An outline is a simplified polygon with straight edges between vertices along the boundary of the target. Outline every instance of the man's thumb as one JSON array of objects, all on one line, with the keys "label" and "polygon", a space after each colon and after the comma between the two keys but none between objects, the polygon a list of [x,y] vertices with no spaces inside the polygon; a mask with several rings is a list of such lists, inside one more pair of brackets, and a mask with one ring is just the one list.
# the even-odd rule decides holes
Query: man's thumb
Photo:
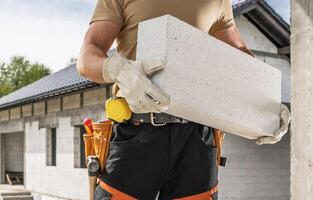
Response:
[{"label": "man's thumb", "polygon": [[146,58],[142,60],[141,59],[141,64],[143,68],[144,72],[147,76],[151,76],[152,75],[156,72],[162,70],[166,65],[166,58],[165,60],[164,56],[156,56],[152,57]]}]

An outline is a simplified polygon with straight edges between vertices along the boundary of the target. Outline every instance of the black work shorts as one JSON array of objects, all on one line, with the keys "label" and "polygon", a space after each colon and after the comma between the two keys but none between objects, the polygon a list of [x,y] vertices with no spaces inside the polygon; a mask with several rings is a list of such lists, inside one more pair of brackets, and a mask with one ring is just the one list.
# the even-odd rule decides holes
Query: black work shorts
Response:
[{"label": "black work shorts", "polygon": [[[213,143],[213,129],[194,123],[190,122],[185,124],[169,124],[159,127],[152,126],[151,124],[143,124],[137,125],[124,123],[116,125],[110,145],[110,150],[106,165],[106,169],[100,177],[101,182],[102,182],[112,189],[106,189],[98,185],[95,195],[95,200],[114,199],[114,191],[119,191],[136,199],[145,200],[155,200],[157,195],[159,200],[177,199],[205,193],[216,186],[218,182],[217,179],[218,170],[217,161],[217,150]],[[206,199],[217,200],[217,191]]]}]

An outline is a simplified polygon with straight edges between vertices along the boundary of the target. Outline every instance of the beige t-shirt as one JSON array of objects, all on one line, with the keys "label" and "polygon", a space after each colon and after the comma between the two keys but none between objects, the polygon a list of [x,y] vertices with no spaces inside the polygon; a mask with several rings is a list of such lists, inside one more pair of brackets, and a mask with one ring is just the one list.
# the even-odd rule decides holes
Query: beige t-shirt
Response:
[{"label": "beige t-shirt", "polygon": [[233,16],[231,0],[98,0],[91,22],[107,20],[108,21],[112,21],[122,26],[116,41],[117,43],[117,51],[122,55],[130,59],[135,60],[136,55],[137,35],[138,23],[140,22],[167,14],[171,15],[182,20],[199,29],[210,34],[227,29],[234,25],[234,18]]}]

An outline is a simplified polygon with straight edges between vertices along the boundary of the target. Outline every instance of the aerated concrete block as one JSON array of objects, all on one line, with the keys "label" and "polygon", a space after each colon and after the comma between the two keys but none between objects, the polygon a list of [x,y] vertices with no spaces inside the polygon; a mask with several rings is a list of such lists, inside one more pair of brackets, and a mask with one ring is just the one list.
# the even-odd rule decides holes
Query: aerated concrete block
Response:
[{"label": "aerated concrete block", "polygon": [[0,121],[5,121],[9,120],[10,115],[9,110],[9,109],[1,111],[0,112]]},{"label": "aerated concrete block", "polygon": [[10,109],[10,119],[12,120],[16,119],[20,119],[21,117],[21,107],[18,107]]},{"label": "aerated concrete block", "polygon": [[80,94],[75,94],[71,95],[65,96],[63,98],[63,110],[73,109],[75,108],[79,108],[81,103],[80,100]]},{"label": "aerated concrete block", "polygon": [[22,108],[22,117],[27,117],[32,116],[32,104],[26,104],[28,105],[23,105]]},{"label": "aerated concrete block", "polygon": [[34,103],[33,106],[33,114],[34,116],[45,115],[45,106],[46,106],[45,102],[37,102],[39,103]]},{"label": "aerated concrete block", "polygon": [[171,101],[167,113],[206,125],[221,129],[225,131],[251,139],[257,138],[261,136],[271,136],[279,126],[279,117],[281,98],[281,72],[274,68],[216,39],[180,20],[168,15],[161,17],[146,21],[139,24],[137,52],[137,60],[154,56],[158,56],[162,57],[166,60],[167,65],[163,71],[157,74],[152,77],[153,82],[161,88],[171,96]]},{"label": "aerated concrete block", "polygon": [[86,106],[101,104],[102,105],[106,100],[106,92],[107,88],[100,88],[98,89],[92,90],[84,92],[83,97],[83,105]]},{"label": "aerated concrete block", "polygon": [[47,101],[47,111],[48,113],[59,112],[61,109],[61,99],[59,98],[55,98],[57,99],[52,99]]}]

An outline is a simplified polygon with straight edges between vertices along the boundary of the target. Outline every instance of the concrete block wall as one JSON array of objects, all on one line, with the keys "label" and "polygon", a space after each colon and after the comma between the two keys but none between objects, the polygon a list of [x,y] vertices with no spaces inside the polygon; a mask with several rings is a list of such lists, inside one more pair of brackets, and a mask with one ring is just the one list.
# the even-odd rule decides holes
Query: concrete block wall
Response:
[{"label": "concrete block wall", "polygon": [[83,97],[83,105],[86,106],[100,104],[104,104],[105,100],[106,102],[107,94],[107,88],[99,88],[101,89],[97,89],[84,92]]},{"label": "concrete block wall", "polygon": [[23,132],[24,130],[24,120],[20,119],[16,119],[14,120],[9,120],[1,121],[0,124],[0,134],[14,133],[19,132]]},{"label": "concrete block wall", "polygon": [[21,107],[18,107],[10,109],[10,119],[20,119],[21,117]]},{"label": "concrete block wall", "polygon": [[81,139],[81,127],[74,127],[74,133],[73,137],[74,143],[73,142],[74,152],[74,166],[75,168],[79,168],[83,167],[81,165],[81,160],[82,156],[81,153],[81,148],[80,146],[82,137]]},{"label": "concrete block wall", "polygon": [[88,181],[86,169],[74,168],[74,128],[72,127],[70,118],[59,118],[59,127],[57,127],[57,166],[46,166],[46,137],[47,129],[43,128],[39,130],[39,121],[29,122],[25,123],[25,137],[26,143],[25,162],[25,175],[26,177],[25,186],[27,190],[34,191],[38,199],[54,199],[52,200],[61,199],[78,199],[83,200],[88,199]]},{"label": "concrete block wall", "polygon": [[4,111],[0,111],[0,121],[4,121],[9,120],[9,110],[2,110]]},{"label": "concrete block wall", "polygon": [[289,181],[290,175],[289,142],[290,144],[289,134],[286,135],[281,142],[274,145],[268,145],[258,146],[252,141],[244,139],[235,135],[227,134],[225,140],[223,147],[223,156],[228,157],[228,164],[226,168],[221,167],[219,173],[219,184],[220,186],[219,199],[224,200],[289,200]]},{"label": "concrete block wall", "polygon": [[47,101],[47,111],[48,113],[59,112],[61,109],[61,99],[59,98],[55,98],[57,99],[52,99]]},{"label": "concrete block wall", "polygon": [[37,102],[39,103],[34,103],[33,106],[33,115],[36,116],[41,115],[45,115],[46,113],[46,109],[45,105],[46,106],[45,102]]},{"label": "concrete block wall", "polygon": [[81,104],[80,95],[81,94],[75,94],[71,95],[65,96],[63,98],[63,109],[65,110],[70,109],[79,108]]},{"label": "concrete block wall", "polygon": [[290,103],[291,97],[291,82],[290,65],[290,61],[289,61],[286,59],[281,58],[265,57],[257,57],[260,59],[265,60],[263,61],[275,67],[281,71],[282,73],[282,86],[281,90],[282,96],[282,102]]},{"label": "concrete block wall", "polygon": [[235,22],[248,48],[250,49],[267,52],[272,53],[277,53],[278,51],[277,47],[263,34],[252,24],[250,23],[246,17],[242,16],[239,16],[235,18]]},{"label": "concrete block wall", "polygon": [[22,117],[27,117],[32,116],[32,104],[26,104],[28,105],[23,105],[22,108]]}]

